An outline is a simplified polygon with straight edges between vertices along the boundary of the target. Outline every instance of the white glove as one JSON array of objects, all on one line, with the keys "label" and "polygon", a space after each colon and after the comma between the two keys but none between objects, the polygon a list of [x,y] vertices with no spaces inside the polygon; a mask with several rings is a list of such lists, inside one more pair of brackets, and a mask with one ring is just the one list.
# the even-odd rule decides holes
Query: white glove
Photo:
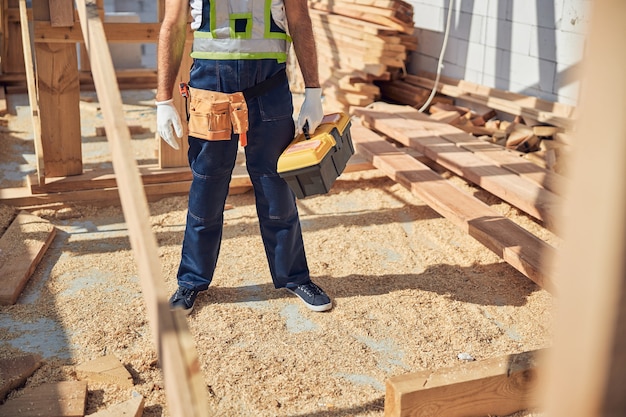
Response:
[{"label": "white glove", "polygon": [[183,129],[180,117],[176,109],[173,104],[173,98],[165,101],[158,101],[155,103],[157,107],[157,130],[162,139],[173,148],[177,150],[179,149],[179,144],[177,139],[183,136]]},{"label": "white glove", "polygon": [[296,126],[296,133],[298,134],[302,133],[305,125],[308,121],[308,131],[311,135],[319,125],[323,117],[323,111],[321,99],[322,92],[322,88],[305,88],[304,99],[299,115]]}]

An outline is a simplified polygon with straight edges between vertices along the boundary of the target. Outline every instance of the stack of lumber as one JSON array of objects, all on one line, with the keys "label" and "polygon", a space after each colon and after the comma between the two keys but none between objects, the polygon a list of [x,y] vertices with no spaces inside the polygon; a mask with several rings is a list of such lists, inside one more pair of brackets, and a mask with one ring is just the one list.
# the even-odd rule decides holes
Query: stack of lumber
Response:
[{"label": "stack of lumber", "polygon": [[[547,261],[555,256],[555,248],[496,211],[481,200],[462,190],[436,172],[441,167],[494,195],[532,217],[557,234],[558,220],[563,217],[565,178],[521,158],[494,144],[489,144],[451,125],[437,121],[411,107],[380,102],[375,102],[364,108],[354,108],[355,117],[353,121],[352,136],[356,152],[397,182],[405,187],[440,214],[450,220],[531,280],[548,291],[554,291],[556,286]],[[422,157],[418,159],[411,152],[418,152]]]},{"label": "stack of lumber", "polygon": [[[510,150],[524,153],[528,158],[556,172],[564,172],[564,158],[559,158],[568,153],[572,144],[571,134],[575,124],[576,108],[562,103],[551,102],[534,97],[497,89],[462,80],[441,77],[437,85],[436,94],[428,107],[427,111],[434,119],[448,123],[464,131],[489,142],[495,143]],[[399,79],[377,82],[381,91],[381,99],[400,104],[405,104],[420,109],[427,101],[435,84],[433,74],[424,73],[419,75],[405,74]]]},{"label": "stack of lumber", "polygon": [[[401,0],[311,0],[309,4],[319,61],[320,82],[322,84],[326,107],[341,111],[349,112],[351,106],[364,106],[377,100],[380,95],[380,90],[373,82],[377,80],[389,80],[399,74],[404,70],[408,52],[416,49],[417,41],[413,34],[414,29],[412,4]],[[292,71],[291,77],[293,90],[300,93],[304,87],[299,71]],[[293,55],[291,65],[296,65]]]}]

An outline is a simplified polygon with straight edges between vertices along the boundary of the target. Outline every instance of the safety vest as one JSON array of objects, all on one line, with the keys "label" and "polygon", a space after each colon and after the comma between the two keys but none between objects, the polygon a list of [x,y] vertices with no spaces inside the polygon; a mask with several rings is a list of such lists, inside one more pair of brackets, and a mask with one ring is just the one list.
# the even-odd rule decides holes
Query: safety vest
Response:
[{"label": "safety vest", "polygon": [[195,32],[191,57],[199,59],[264,59],[269,58],[276,59],[280,62],[286,62],[288,46],[291,39],[285,30],[286,26],[283,0],[191,0],[192,28]]}]

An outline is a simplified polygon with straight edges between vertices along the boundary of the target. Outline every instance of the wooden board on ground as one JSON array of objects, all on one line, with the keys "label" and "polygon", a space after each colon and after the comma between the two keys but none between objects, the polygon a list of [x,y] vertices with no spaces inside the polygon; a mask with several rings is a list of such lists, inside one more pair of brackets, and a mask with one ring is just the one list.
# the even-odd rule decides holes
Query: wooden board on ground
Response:
[{"label": "wooden board on ground", "polygon": [[518,411],[538,406],[537,383],[538,375],[538,361],[541,351],[531,351],[468,363],[454,367],[436,370],[427,370],[390,378],[386,384],[385,408],[384,417],[447,417],[509,415]]},{"label": "wooden board on ground", "polygon": [[116,356],[110,354],[95,359],[91,361],[77,365],[75,369],[78,378],[82,380],[109,383],[128,388],[134,386],[132,376]]},{"label": "wooden board on ground", "polygon": [[0,401],[4,400],[4,399],[10,391],[23,385],[26,381],[42,364],[42,359],[40,355],[32,354],[16,357],[16,356],[0,359]]},{"label": "wooden board on ground", "polygon": [[141,417],[143,413],[145,398],[137,393],[133,393],[133,398],[124,402],[112,406],[104,410],[88,415],[91,417]]},{"label": "wooden board on ground", "polygon": [[7,416],[32,417],[84,417],[87,394],[87,383],[83,381],[64,381],[55,383],[46,383],[33,388],[27,388],[22,391],[18,397],[7,400],[4,404],[0,406],[0,416]]},{"label": "wooden board on ground", "polygon": [[362,116],[368,125],[407,146],[413,147],[434,161],[460,176],[470,181],[530,215],[542,221],[550,228],[554,228],[559,209],[562,205],[562,200],[559,196],[504,168],[488,163],[471,152],[460,148],[441,136],[445,134],[457,133],[458,129],[446,124],[428,120],[428,116],[424,115],[425,120],[416,120],[400,116],[401,111],[416,112],[410,107],[377,102],[364,109],[355,109],[355,114]]},{"label": "wooden board on ground", "polygon": [[7,305],[14,304],[24,288],[30,277],[41,260],[45,252],[50,245],[56,233],[56,228],[49,222],[22,210],[18,215],[0,239],[0,305]]},{"label": "wooden board on ground", "polygon": [[[513,152],[495,144],[484,141],[462,131],[447,128],[439,134],[443,138],[454,143],[458,146],[472,152],[477,156],[528,179],[532,181],[537,185],[559,195],[563,195],[567,181],[565,177],[529,161],[522,158],[523,154]],[[454,113],[459,114],[455,111],[446,111],[435,113],[435,117],[432,115],[427,116],[405,105],[398,114],[405,118],[423,121],[437,121],[447,123],[442,119],[447,112],[452,118]],[[426,124],[424,128],[429,129],[430,124]],[[441,117],[436,117],[439,113]]]},{"label": "wooden board on ground", "polygon": [[351,129],[353,142],[357,151],[390,177],[408,189],[437,212],[451,221],[541,287],[549,291],[555,291],[555,285],[546,266],[546,259],[554,259],[554,248],[505,217],[500,215],[481,201],[460,190],[425,165],[405,153],[398,150],[391,144],[372,131],[354,121]]},{"label": "wooden board on ground", "polygon": [[[472,103],[482,105],[514,115],[532,118],[542,123],[546,123],[565,128],[572,128],[575,123],[574,115],[575,109],[569,106],[558,103],[551,103],[537,98],[481,86],[470,82],[441,77],[437,86],[437,91],[448,96],[460,99]],[[431,90],[435,84],[430,74],[422,74],[422,76],[407,74],[404,79],[405,82],[426,88]]]}]

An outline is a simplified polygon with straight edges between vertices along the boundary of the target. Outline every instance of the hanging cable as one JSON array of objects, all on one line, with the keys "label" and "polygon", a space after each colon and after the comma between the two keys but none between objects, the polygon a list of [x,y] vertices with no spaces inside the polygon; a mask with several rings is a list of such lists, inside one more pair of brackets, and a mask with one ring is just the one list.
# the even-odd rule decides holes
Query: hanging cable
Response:
[{"label": "hanging cable", "polygon": [[448,38],[450,27],[451,17],[453,9],[453,5],[457,0],[450,0],[449,5],[445,30],[444,33],[444,38],[439,58],[437,67],[436,76],[433,87],[429,96],[427,100],[418,111],[421,113],[429,106],[436,93],[438,84],[443,66],[443,59],[447,45]]}]

